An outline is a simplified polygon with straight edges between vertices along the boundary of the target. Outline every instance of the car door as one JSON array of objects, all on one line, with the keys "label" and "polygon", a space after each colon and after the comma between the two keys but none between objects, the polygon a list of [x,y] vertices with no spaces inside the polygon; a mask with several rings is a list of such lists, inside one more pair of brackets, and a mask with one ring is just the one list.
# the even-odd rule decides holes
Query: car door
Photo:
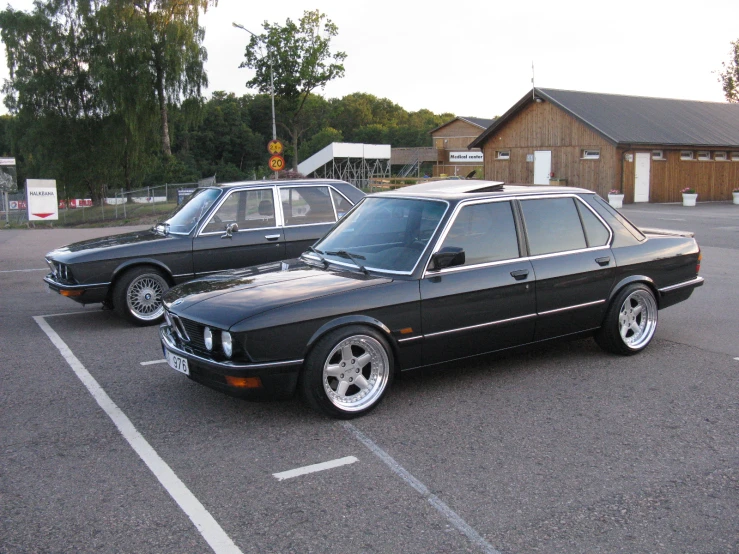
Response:
[{"label": "car door", "polygon": [[615,275],[615,259],[610,249],[612,232],[599,216],[575,195],[520,200],[530,257],[536,279],[536,307],[537,315],[535,340],[542,340],[595,328],[601,325],[607,300]]},{"label": "car door", "polygon": [[[282,228],[278,226],[275,210],[275,194],[274,187],[260,187],[231,191],[221,202],[193,240],[193,263],[196,276],[201,276],[208,273],[278,261],[285,258],[285,237]],[[230,233],[226,232],[227,227],[235,223],[239,229]]]},{"label": "car door", "polygon": [[420,283],[424,345],[424,363],[429,364],[492,351],[530,342],[533,338],[535,321],[534,271],[530,262],[521,256],[521,244],[512,203],[506,200],[468,203],[458,208],[435,250],[447,247],[463,248],[465,252],[465,265],[426,272]]},{"label": "car door", "polygon": [[286,258],[292,258],[297,257],[330,230],[339,217],[346,213],[351,206],[350,202],[333,188],[327,185],[294,185],[279,187],[279,191],[286,242]]}]

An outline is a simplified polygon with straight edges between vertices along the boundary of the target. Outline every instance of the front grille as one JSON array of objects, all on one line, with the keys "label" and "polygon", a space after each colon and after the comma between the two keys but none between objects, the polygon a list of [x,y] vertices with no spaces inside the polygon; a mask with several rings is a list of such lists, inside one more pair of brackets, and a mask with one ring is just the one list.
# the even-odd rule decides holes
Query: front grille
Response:
[{"label": "front grille", "polygon": [[183,318],[179,318],[190,339],[189,345],[194,348],[205,352],[207,350],[205,346],[203,333],[204,331],[204,326],[194,321]]}]

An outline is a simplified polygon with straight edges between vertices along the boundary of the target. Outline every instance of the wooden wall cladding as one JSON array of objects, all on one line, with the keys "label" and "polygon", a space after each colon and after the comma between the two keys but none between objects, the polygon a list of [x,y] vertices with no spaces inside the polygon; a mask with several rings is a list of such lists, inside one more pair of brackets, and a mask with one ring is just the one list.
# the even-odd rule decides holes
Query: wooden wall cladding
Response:
[{"label": "wooden wall cladding", "polygon": [[[680,160],[680,151],[663,150],[664,160],[650,159],[650,203],[682,202],[681,190],[690,187],[697,191],[699,201],[726,201],[732,199],[732,189],[739,186],[739,162],[725,161],[716,161]],[[623,165],[624,171],[624,190],[626,202],[633,202],[634,192],[634,163],[625,161]],[[638,152],[647,152],[651,154],[651,150],[629,150],[624,154],[634,154]],[[715,152],[711,151],[712,159]]]},{"label": "wooden wall cladding", "polygon": [[[635,153],[663,150],[665,160],[650,159],[650,202],[681,202],[680,190],[686,187],[694,187],[699,195],[699,201],[730,200],[732,188],[739,187],[739,162],[725,161],[686,161],[680,159],[680,149],[666,150],[663,146],[657,145],[636,149],[618,148],[564,111],[547,102],[529,104],[486,140],[483,146],[485,179],[514,183],[533,184],[534,163],[526,159],[538,150],[551,151],[551,169],[555,177],[567,179],[566,184],[595,191],[605,198],[611,189],[623,190],[626,202],[634,202]],[[600,159],[581,159],[584,149],[596,149],[600,151]],[[496,153],[502,150],[510,152],[509,160],[496,160]],[[730,158],[731,148],[711,149],[711,158],[716,151],[728,152]],[[698,148],[683,148],[694,150],[696,158]],[[632,155],[632,161],[627,161],[627,155]]]}]

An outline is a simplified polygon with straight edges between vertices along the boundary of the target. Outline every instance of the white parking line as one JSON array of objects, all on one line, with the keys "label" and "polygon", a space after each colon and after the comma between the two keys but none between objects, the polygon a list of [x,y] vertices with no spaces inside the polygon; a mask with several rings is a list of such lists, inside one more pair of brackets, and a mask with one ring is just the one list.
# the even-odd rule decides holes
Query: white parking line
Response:
[{"label": "white parking line", "polygon": [[167,363],[165,359],[159,359],[161,360],[156,360],[150,361],[140,362],[140,365],[145,366],[153,365],[158,364]]},{"label": "white parking line", "polygon": [[29,269],[9,270],[0,270],[0,273],[22,272],[46,271],[50,270],[47,268],[42,268],[38,269]]},{"label": "white parking line", "polygon": [[44,316],[34,316],[33,318],[58,350],[100,406],[111,419],[126,440],[192,522],[216,554],[242,554],[240,549],[236,546],[212,516],[138,431],[129,419],[112,400],[59,336],[44,319]]},{"label": "white parking line", "polygon": [[733,359],[739,361],[739,357],[736,357]]},{"label": "white parking line", "polygon": [[478,546],[487,554],[502,554],[494,548],[455,512],[435,495],[422,483],[400,465],[394,459],[354,426],[348,422],[343,422],[343,426],[389,467],[392,471],[423,496],[436,509],[443,515],[461,532],[472,542]]},{"label": "white parking line", "polygon": [[351,456],[350,456],[330,461],[306,466],[283,472],[275,473],[272,475],[280,481],[302,475],[318,472],[354,463],[358,461],[357,457]]}]

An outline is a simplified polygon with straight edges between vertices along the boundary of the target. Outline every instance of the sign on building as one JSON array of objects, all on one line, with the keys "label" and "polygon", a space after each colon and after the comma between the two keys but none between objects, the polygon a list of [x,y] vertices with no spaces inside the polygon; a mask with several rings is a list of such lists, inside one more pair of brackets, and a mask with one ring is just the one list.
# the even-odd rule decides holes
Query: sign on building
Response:
[{"label": "sign on building", "polygon": [[57,193],[56,180],[50,180],[28,179],[26,182],[26,190],[28,217],[28,221],[49,220],[58,220],[58,207],[59,203]]},{"label": "sign on building", "polygon": [[484,156],[482,152],[449,152],[449,162],[466,163],[480,163],[484,162]]}]

